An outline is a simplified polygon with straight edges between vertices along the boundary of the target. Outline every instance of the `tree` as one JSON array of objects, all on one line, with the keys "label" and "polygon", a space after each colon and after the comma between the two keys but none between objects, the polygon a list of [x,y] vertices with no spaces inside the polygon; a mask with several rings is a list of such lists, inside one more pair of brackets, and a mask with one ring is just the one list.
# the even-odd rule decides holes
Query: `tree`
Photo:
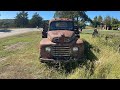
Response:
[{"label": "tree", "polygon": [[22,11],[21,12],[16,14],[18,15],[15,17],[15,25],[18,27],[27,27],[29,21],[28,18],[28,12]]},{"label": "tree", "polygon": [[110,16],[106,16],[104,20],[104,23],[108,26],[112,25],[111,24],[111,17]]},{"label": "tree", "polygon": [[97,22],[97,16],[95,16],[93,20],[95,22]]},{"label": "tree", "polygon": [[70,18],[74,20],[77,25],[78,25],[78,21],[86,22],[87,21],[92,21],[86,14],[85,12],[87,11],[56,11],[54,15],[54,18],[59,18],[57,17],[62,18]]},{"label": "tree", "polygon": [[100,28],[101,23],[103,23],[103,19],[102,16],[98,15],[100,16],[95,16],[93,20],[93,26],[96,28],[98,25]]},{"label": "tree", "polygon": [[98,16],[98,20],[97,21],[99,22],[99,26],[103,21],[103,20],[102,16]]},{"label": "tree", "polygon": [[111,22],[113,24],[119,24],[119,20],[117,18],[113,18],[113,16]]},{"label": "tree", "polygon": [[43,20],[41,25],[42,29],[45,25],[49,26],[49,20]]},{"label": "tree", "polygon": [[0,27],[7,27],[5,28],[9,27],[7,28],[14,27],[14,19],[1,19],[0,22]]},{"label": "tree", "polygon": [[33,27],[33,28],[37,26],[40,27],[41,27],[43,19],[37,12],[32,16],[32,20],[31,18],[30,23],[31,27]]},{"label": "tree", "polygon": [[99,25],[98,18],[96,15],[93,20],[93,27],[95,27],[96,29],[97,25]]},{"label": "tree", "polygon": [[78,26],[79,24],[80,28],[85,28],[86,27],[86,23],[82,21],[79,21]]}]

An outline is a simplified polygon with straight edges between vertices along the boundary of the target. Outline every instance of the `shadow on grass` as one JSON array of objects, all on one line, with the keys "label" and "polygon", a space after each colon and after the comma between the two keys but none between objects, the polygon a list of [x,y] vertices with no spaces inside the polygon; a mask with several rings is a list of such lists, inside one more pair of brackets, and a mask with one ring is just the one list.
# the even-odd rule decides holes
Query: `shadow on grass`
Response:
[{"label": "shadow on grass", "polygon": [[84,66],[87,68],[85,69],[90,71],[90,75],[92,75],[94,72],[94,64],[95,60],[99,60],[98,59],[91,50],[91,48],[95,48],[98,53],[99,53],[100,50],[97,48],[97,49],[91,45],[86,41],[84,40],[85,49],[85,53],[83,54],[85,54],[85,58],[81,61],[69,62],[66,63],[62,62],[56,64],[54,63],[47,63],[47,65],[51,68],[52,67],[53,69],[53,67],[57,69],[58,70],[65,71],[66,74],[72,73],[70,72],[72,71],[79,67],[82,68]]},{"label": "shadow on grass", "polygon": [[1,30],[0,31],[1,32],[11,32],[12,30],[3,29]]},{"label": "shadow on grass", "polygon": [[92,31],[91,33],[87,33],[83,32],[82,34],[92,34]]}]

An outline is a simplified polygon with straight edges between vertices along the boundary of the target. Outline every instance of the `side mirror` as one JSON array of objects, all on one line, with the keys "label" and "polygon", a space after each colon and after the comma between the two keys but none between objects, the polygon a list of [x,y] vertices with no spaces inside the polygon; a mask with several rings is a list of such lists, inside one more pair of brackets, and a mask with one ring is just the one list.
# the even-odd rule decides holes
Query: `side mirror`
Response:
[{"label": "side mirror", "polygon": [[78,26],[74,26],[75,34],[79,34],[80,33],[78,29]]},{"label": "side mirror", "polygon": [[80,38],[80,35],[78,34],[74,35],[78,38]]},{"label": "side mirror", "polygon": [[78,30],[78,26],[74,26],[74,29],[77,30]]}]

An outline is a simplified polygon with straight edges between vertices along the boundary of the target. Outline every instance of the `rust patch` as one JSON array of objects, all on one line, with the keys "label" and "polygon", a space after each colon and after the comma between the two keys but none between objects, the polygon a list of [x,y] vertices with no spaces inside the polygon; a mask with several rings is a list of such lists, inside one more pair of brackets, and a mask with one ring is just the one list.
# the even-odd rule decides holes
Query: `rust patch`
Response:
[{"label": "rust patch", "polygon": [[58,30],[54,31],[48,31],[48,38],[51,40],[56,37],[61,37],[63,35],[66,37],[72,37],[74,35],[74,31],[62,30]]},{"label": "rust patch", "polygon": [[72,19],[66,18],[55,18],[51,20],[50,19],[49,24],[54,21],[72,21]]}]

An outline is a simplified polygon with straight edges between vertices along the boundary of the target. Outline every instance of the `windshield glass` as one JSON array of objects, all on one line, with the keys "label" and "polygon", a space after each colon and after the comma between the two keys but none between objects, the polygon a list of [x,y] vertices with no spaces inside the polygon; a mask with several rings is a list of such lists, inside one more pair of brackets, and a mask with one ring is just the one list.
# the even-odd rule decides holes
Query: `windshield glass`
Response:
[{"label": "windshield glass", "polygon": [[53,21],[55,22],[51,22],[50,26],[50,30],[73,30],[74,29],[73,26],[74,26],[72,21]]}]

